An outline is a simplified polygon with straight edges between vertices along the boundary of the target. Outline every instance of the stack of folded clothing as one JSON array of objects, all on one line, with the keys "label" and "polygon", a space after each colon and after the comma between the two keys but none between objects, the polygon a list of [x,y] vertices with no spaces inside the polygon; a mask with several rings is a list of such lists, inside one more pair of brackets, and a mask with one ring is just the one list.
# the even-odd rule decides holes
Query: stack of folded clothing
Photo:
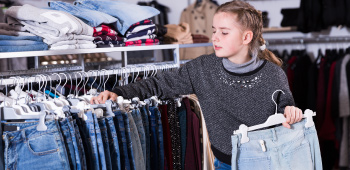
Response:
[{"label": "stack of folded clothing", "polygon": [[17,36],[35,36],[35,35],[30,33],[26,31],[24,27],[20,25],[10,25],[7,23],[0,23],[0,35],[4,35]]},{"label": "stack of folded clothing", "polygon": [[159,44],[159,40],[155,38],[158,36],[155,34],[156,26],[151,20],[147,19],[140,22],[138,22],[134,24],[130,27],[126,33],[125,38],[125,46],[129,46],[133,45],[137,46],[146,45],[154,45]]},{"label": "stack of folded clothing", "polygon": [[164,37],[164,42],[168,44],[189,44],[193,43],[193,40],[190,31],[190,27],[188,23],[180,23],[179,25],[171,24],[165,25],[166,29],[167,27],[167,32]]},{"label": "stack of folded clothing", "polygon": [[192,34],[193,42],[194,43],[208,43],[209,42],[209,38],[205,35],[199,34]]},{"label": "stack of folded clothing", "polygon": [[94,27],[94,34],[93,32],[94,41],[93,41],[97,46],[98,48],[109,47],[115,47],[122,46],[124,42],[124,38],[120,35],[113,29],[110,26],[106,25],[102,25],[99,27]]},{"label": "stack of folded clothing", "polygon": [[30,51],[37,51],[46,50],[48,49],[48,45],[45,43],[44,43],[42,38],[37,36],[16,36],[0,35],[0,52],[11,52]]},{"label": "stack of folded clothing", "polygon": [[[45,9],[41,9],[27,4],[22,6],[12,6],[5,12],[5,16],[9,24],[22,24],[26,30],[33,34],[44,38],[44,42],[50,45],[50,50],[65,49],[95,48],[97,47],[92,41],[93,28],[74,16],[66,12],[62,11],[53,10]],[[82,44],[76,44],[78,43],[84,43]],[[78,41],[83,40],[85,41]]]}]

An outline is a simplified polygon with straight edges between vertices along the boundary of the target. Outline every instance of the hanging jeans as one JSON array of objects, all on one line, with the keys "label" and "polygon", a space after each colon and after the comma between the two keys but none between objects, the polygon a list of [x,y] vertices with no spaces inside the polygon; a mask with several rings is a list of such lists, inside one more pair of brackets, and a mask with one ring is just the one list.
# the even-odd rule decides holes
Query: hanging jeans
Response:
[{"label": "hanging jeans", "polygon": [[126,127],[125,129],[124,120],[121,111],[117,111],[113,113],[115,114],[114,121],[117,133],[119,145],[120,153],[120,157],[121,169],[124,170],[130,170],[130,163],[128,155],[128,146],[126,136]]},{"label": "hanging jeans", "polygon": [[107,125],[107,130],[109,142],[110,153],[111,157],[110,155],[112,165],[112,169],[115,170],[121,170],[120,156],[121,154],[119,148],[118,139],[116,129],[114,124],[113,117],[107,117],[105,118]]},{"label": "hanging jeans", "polygon": [[112,165],[110,156],[110,152],[108,136],[106,122],[104,118],[100,118],[99,117],[98,122],[100,128],[102,139],[103,145],[105,156],[106,168],[109,169],[107,170],[112,169]]},{"label": "hanging jeans", "polygon": [[319,144],[316,130],[314,126],[307,128],[305,126],[306,119],[302,121],[291,125],[291,130],[282,126],[274,128],[263,130],[248,132],[249,142],[241,144],[241,134],[232,136],[232,157],[231,162],[232,170],[252,170],[250,169],[259,170],[291,169],[296,170],[322,170],[322,165]]},{"label": "hanging jeans", "polygon": [[137,108],[131,112],[131,113],[137,127],[138,135],[139,136],[142,149],[142,151],[144,162],[144,167],[146,167],[146,158],[147,160],[146,153],[146,140],[144,127],[142,119],[140,110]]},{"label": "hanging jeans", "polygon": [[9,132],[4,131],[3,135],[4,143],[4,147],[5,169],[13,169],[22,170],[33,169],[68,170],[70,169],[69,162],[63,138],[60,132],[58,122],[54,120],[45,122],[47,129],[46,131],[37,131],[36,129],[38,122],[18,123],[5,123],[5,126],[14,126],[20,130]]},{"label": "hanging jeans", "polygon": [[142,121],[144,128],[145,132],[146,146],[146,160],[145,158],[146,162],[146,170],[151,170],[150,157],[151,153],[150,140],[150,133],[148,115],[149,112],[147,111],[146,106],[142,106],[140,109],[141,113]]},{"label": "hanging jeans", "polygon": [[69,122],[67,118],[64,119],[59,122],[59,123],[61,131],[64,141],[65,146],[68,154],[68,158],[71,169],[72,170],[77,170],[77,163],[80,164],[80,160],[76,160],[75,151],[75,149],[73,145],[73,142],[69,127],[68,126]]}]

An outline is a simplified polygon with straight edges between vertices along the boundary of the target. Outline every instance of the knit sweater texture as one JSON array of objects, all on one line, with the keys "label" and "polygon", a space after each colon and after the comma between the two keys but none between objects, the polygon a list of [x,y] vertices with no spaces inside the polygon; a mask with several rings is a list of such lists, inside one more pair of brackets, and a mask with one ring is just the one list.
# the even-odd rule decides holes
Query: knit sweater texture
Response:
[{"label": "knit sweater texture", "polygon": [[276,106],[272,99],[272,94],[277,90],[281,90],[285,93],[275,93],[274,98],[278,106],[277,113],[283,113],[285,107],[294,105],[293,97],[289,89],[287,77],[283,70],[277,65],[266,60],[258,67],[251,71],[244,73],[236,73],[228,71],[223,65],[223,58],[220,58],[213,54],[201,56],[187,63],[175,71],[158,73],[157,76],[148,78],[137,83],[130,84],[116,88],[112,91],[119,95],[130,99],[136,96],[143,100],[155,95],[162,99],[172,98],[179,95],[196,94],[201,105],[213,151],[216,158],[225,163],[230,165],[232,148],[231,143],[231,138],[233,131],[238,129],[241,124],[251,126],[264,123],[270,115],[274,114]]}]

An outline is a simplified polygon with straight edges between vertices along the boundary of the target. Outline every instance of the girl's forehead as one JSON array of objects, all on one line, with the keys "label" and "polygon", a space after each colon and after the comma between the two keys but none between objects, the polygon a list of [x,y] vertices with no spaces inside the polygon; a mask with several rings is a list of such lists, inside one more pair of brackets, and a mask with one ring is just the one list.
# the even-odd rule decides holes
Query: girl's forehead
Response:
[{"label": "girl's forehead", "polygon": [[213,22],[213,26],[215,27],[222,26],[239,27],[240,27],[240,25],[237,21],[237,15],[233,13],[223,12],[219,12],[214,15]]}]

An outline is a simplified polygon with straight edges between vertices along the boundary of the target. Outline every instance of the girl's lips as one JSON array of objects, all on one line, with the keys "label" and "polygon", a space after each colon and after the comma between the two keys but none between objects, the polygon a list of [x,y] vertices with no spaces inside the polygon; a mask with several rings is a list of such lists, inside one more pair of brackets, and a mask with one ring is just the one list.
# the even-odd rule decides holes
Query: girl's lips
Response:
[{"label": "girl's lips", "polygon": [[215,51],[216,50],[219,50],[223,47],[215,46],[214,46]]}]

